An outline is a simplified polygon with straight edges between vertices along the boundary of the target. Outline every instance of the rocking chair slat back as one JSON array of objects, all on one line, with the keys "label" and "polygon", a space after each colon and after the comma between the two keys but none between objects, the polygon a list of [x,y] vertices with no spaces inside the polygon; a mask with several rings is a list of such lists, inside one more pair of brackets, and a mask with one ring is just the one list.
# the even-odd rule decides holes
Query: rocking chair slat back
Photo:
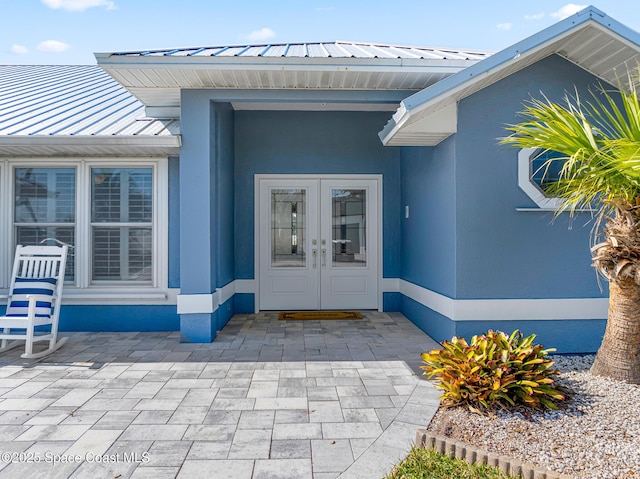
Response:
[{"label": "rocking chair slat back", "polygon": [[[22,357],[41,357],[54,351],[64,343],[65,338],[58,342],[57,337],[62,289],[64,281],[66,260],[68,249],[67,245],[60,246],[17,246],[11,280],[8,307],[6,316],[0,317],[0,351],[12,348],[6,341],[13,339],[26,341],[25,353]],[[40,353],[32,353],[33,341],[49,340],[49,348]],[[51,324],[50,334],[35,335],[35,326],[40,326]],[[47,283],[56,287],[54,291],[48,290],[48,299],[43,287]],[[27,329],[25,334],[11,332],[12,329]]]}]

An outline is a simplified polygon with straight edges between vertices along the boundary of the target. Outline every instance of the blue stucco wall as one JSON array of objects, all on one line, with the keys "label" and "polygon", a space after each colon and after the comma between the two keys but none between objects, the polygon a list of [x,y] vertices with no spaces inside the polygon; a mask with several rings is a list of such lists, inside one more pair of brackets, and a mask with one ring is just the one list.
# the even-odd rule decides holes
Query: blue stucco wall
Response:
[{"label": "blue stucco wall", "polygon": [[412,147],[404,148],[401,153],[401,169],[402,209],[409,206],[409,219],[404,214],[401,220],[402,245],[401,278],[412,283],[450,297],[455,297],[456,200],[455,177],[455,142],[451,137],[435,147]]},{"label": "blue stucco wall", "polygon": [[[234,280],[234,212],[233,200],[234,194],[234,111],[229,102],[211,102],[211,93],[205,90],[186,90],[181,93],[181,117],[182,143],[180,166],[180,280],[181,294],[209,294]],[[207,342],[212,340],[234,312],[232,300],[212,313],[182,314],[180,320],[180,330],[183,341]]]},{"label": "blue stucco wall", "polygon": [[[510,333],[516,329],[521,330],[525,336],[536,334],[535,342],[542,345],[546,348],[555,348],[560,354],[573,353],[595,353],[598,349],[605,331],[606,320],[592,320],[567,320],[557,321],[541,320],[519,321],[463,321],[455,322],[455,336],[469,338],[475,335],[480,334],[490,330],[500,330]],[[450,339],[452,335],[442,337],[436,340]]]},{"label": "blue stucco wall", "polygon": [[[523,103],[533,96],[540,97],[542,92],[556,102],[576,86],[584,98],[597,81],[593,76],[558,56],[551,56],[461,101],[458,105],[458,132],[436,147],[412,147],[402,149],[402,205],[410,205],[410,219],[402,219],[402,279],[453,299],[572,298],[607,297],[606,282],[602,292],[592,267],[589,250],[592,224],[588,214],[578,215],[572,222],[565,213],[554,220],[550,212],[517,212],[516,207],[534,208],[535,204],[517,185],[517,150],[498,145],[498,138],[508,135],[504,125],[518,122]],[[453,321],[403,295],[402,312],[438,342],[454,335],[469,337],[489,329],[522,330],[527,334],[535,333],[539,342],[565,353],[594,352],[599,347],[606,320],[573,320],[551,321],[533,319],[526,321]]]},{"label": "blue stucco wall", "polygon": [[169,158],[168,165],[168,229],[168,286],[171,288],[180,288],[180,187],[180,170],[179,157]]},{"label": "blue stucco wall", "polygon": [[216,286],[221,287],[234,280],[235,263],[234,258],[234,168],[235,157],[234,124],[234,111],[229,103],[215,103],[211,106],[216,116],[217,131],[213,147],[214,151],[217,192],[216,209],[217,215],[215,232],[216,236],[216,255],[218,259],[216,275]]},{"label": "blue stucco wall", "polygon": [[176,305],[105,305],[95,306],[73,305],[64,305],[64,299],[60,312],[59,331],[177,331],[179,327],[179,317],[176,313]]},{"label": "blue stucco wall", "polygon": [[568,215],[564,214],[552,224],[552,213],[517,212],[515,208],[535,206],[519,188],[517,182],[517,150],[497,145],[498,138],[506,135],[505,125],[522,120],[517,114],[531,96],[541,98],[541,91],[551,100],[560,101],[567,91],[572,92],[575,84],[583,97],[587,98],[587,88],[597,83],[593,76],[555,54],[461,101],[458,108],[458,132],[455,136],[456,148],[456,193],[457,217],[456,299],[492,298],[553,298],[602,297],[595,274],[590,265],[590,233],[592,226],[586,213],[577,217],[570,228]]},{"label": "blue stucco wall", "polygon": [[456,334],[456,323],[443,315],[406,296],[402,296],[402,308],[401,312],[417,326],[423,331],[427,333],[431,338],[439,342],[452,337]]},{"label": "blue stucco wall", "polygon": [[389,114],[384,112],[356,112],[236,111],[235,116],[236,161],[235,165],[236,245],[236,279],[254,279],[254,174],[383,174],[383,276],[388,277],[400,277],[400,166],[399,149],[392,147],[384,147],[376,134],[388,119]]},{"label": "blue stucco wall", "polygon": [[206,97],[195,91],[182,91],[181,108],[181,127],[182,143],[180,159],[180,179],[182,187],[180,193],[180,225],[181,241],[180,246],[181,266],[180,277],[182,294],[212,293],[215,288],[216,245],[212,240],[215,236],[215,203],[217,199],[215,175],[215,165],[211,150],[216,134],[215,116]]}]

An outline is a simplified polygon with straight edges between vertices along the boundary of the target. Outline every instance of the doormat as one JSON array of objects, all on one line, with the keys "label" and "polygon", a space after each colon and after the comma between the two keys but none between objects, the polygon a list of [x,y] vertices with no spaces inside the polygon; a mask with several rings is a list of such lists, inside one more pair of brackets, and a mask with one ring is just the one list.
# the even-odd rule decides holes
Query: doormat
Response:
[{"label": "doormat", "polygon": [[342,320],[363,319],[363,315],[361,313],[354,311],[297,311],[293,312],[279,312],[279,320]]}]

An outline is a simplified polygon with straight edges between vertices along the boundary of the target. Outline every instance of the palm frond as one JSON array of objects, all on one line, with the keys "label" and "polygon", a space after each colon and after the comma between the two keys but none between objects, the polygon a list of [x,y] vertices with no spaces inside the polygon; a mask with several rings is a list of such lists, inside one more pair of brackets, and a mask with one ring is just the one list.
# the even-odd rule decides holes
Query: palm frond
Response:
[{"label": "palm frond", "polygon": [[562,200],[557,212],[568,211],[573,214],[577,210],[585,208],[596,208],[600,215],[609,213],[611,209],[622,204],[635,206],[636,198],[640,196],[640,106],[635,88],[612,93],[600,87],[597,93],[592,92],[590,101],[582,103],[577,91],[573,96],[565,95],[561,104],[554,102],[543,95],[543,99],[532,99],[521,113],[523,122],[507,126],[510,136],[501,139],[501,144],[522,148],[535,148],[558,153],[562,156],[550,159],[541,167],[546,174],[552,161],[563,161],[558,181],[550,182],[544,191]]}]

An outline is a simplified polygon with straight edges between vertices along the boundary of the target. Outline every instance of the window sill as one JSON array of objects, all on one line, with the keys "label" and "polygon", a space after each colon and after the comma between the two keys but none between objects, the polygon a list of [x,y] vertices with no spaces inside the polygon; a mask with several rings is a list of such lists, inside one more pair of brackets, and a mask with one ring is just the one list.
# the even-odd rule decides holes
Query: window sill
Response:
[{"label": "window sill", "polygon": [[[534,207],[522,207],[520,208],[516,208],[516,211],[521,212],[549,212],[556,213],[556,208]],[[594,212],[598,210],[593,209],[576,209],[575,211],[580,213],[587,212]],[[569,211],[567,210],[561,213],[568,213]]]},{"label": "window sill", "polygon": [[[70,287],[64,287],[62,295],[62,305],[128,305],[175,305],[177,302],[176,298],[179,290],[175,289],[140,288],[141,289],[125,288],[97,288],[77,289]],[[0,299],[6,301],[8,294],[6,290],[0,291]]]}]

